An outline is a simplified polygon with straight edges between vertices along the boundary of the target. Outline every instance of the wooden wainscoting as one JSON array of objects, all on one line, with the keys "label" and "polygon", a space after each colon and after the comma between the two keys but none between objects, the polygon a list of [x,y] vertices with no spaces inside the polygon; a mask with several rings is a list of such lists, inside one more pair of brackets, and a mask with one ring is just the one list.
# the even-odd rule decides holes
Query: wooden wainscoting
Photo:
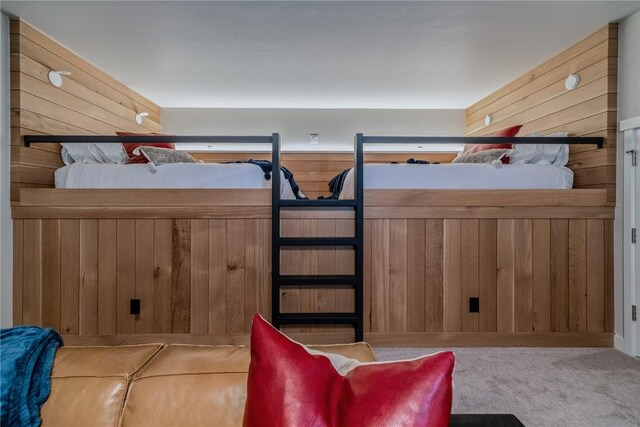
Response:
[{"label": "wooden wainscoting", "polygon": [[[159,106],[98,69],[23,21],[11,20],[10,28],[11,106],[11,201],[18,201],[20,188],[54,187],[54,170],[62,166],[59,144],[34,144],[30,147],[23,147],[22,136],[30,134],[81,135],[115,135],[115,131],[154,132],[160,131],[161,110]],[[49,70],[60,70],[72,72],[70,76],[63,76],[63,85],[57,89],[48,80]],[[149,113],[140,126],[134,122],[135,114],[144,111]]]},{"label": "wooden wainscoting", "polygon": [[[406,216],[393,218],[371,215],[365,221],[365,339],[377,345],[419,346],[438,345],[612,345],[613,309],[613,278],[612,211],[605,215],[594,207],[566,207],[562,215],[544,216],[548,207],[502,207],[502,216],[461,218],[452,207],[420,207],[424,210],[453,209],[451,214],[435,218],[404,211]],[[252,315],[257,311],[270,318],[270,219],[267,212],[261,218],[74,218],[14,219],[14,323],[53,326],[80,343],[85,335],[87,342],[139,342],[175,336],[176,342],[245,343]],[[347,248],[288,248],[282,257],[282,271],[288,274],[350,274],[352,251]],[[291,287],[281,291],[282,311],[350,311],[353,306],[353,291],[347,288]],[[282,220],[283,236],[352,236],[354,223],[349,219],[290,214]],[[330,325],[289,327],[284,330],[307,342],[349,341],[354,336],[351,328]],[[131,299],[141,299],[141,315],[130,315],[129,304]],[[530,218],[513,218],[509,209],[527,209]],[[468,312],[471,297],[479,298],[479,313]],[[597,210],[590,215],[585,209]]]},{"label": "wooden wainscoting", "polygon": [[[574,188],[607,188],[609,204],[615,204],[615,192],[617,100],[617,72],[618,24],[609,24],[469,107],[466,111],[466,135],[471,136],[482,136],[503,128],[515,125],[523,125],[520,136],[539,131],[545,134],[566,131],[572,136],[596,136],[605,138],[605,148],[597,150],[595,146],[571,145],[568,167],[574,171]],[[574,90],[566,91],[564,84],[565,80],[572,72],[580,75],[580,83]],[[486,115],[492,115],[493,122],[489,127],[483,124]]]}]

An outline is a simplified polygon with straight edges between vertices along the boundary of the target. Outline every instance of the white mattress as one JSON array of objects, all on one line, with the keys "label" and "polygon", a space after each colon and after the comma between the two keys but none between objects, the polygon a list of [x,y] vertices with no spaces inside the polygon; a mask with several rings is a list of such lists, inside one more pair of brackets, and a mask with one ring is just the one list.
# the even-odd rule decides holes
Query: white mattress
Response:
[{"label": "white mattress", "polygon": [[[364,188],[375,189],[571,189],[573,182],[573,172],[565,167],[538,164],[504,165],[497,167],[490,164],[431,164],[427,165],[417,164],[366,164],[364,168]],[[354,172],[352,168],[345,179],[340,199],[352,199],[354,195]]]},{"label": "white mattress", "polygon": [[[56,170],[55,175],[55,184],[56,188],[160,188],[221,189],[248,189],[271,188],[271,180],[266,180],[260,167],[252,164],[181,163],[160,165],[154,173],[148,164],[132,164],[126,165],[106,164],[75,163]],[[281,172],[281,199],[296,199],[290,185]]]}]

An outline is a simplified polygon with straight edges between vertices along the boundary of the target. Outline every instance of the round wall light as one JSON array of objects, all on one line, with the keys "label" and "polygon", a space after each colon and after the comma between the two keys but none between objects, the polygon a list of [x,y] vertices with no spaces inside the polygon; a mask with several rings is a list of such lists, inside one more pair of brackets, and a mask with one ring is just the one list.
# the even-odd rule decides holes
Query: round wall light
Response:
[{"label": "round wall light", "polygon": [[135,115],[135,122],[139,125],[141,125],[143,120],[143,117],[146,117],[150,114],[147,112],[141,112]]},{"label": "round wall light", "polygon": [[484,120],[484,122],[486,126],[490,126],[492,124],[493,120],[493,119],[492,115],[487,115]]},{"label": "round wall light", "polygon": [[577,87],[580,81],[580,78],[578,74],[572,74],[567,77],[567,78],[565,82],[565,87],[567,90],[571,90]]},{"label": "round wall light", "polygon": [[48,73],[48,78],[51,84],[56,87],[61,87],[63,82],[62,76],[64,75],[66,76],[71,75],[71,72],[67,71],[55,71],[53,70]]}]

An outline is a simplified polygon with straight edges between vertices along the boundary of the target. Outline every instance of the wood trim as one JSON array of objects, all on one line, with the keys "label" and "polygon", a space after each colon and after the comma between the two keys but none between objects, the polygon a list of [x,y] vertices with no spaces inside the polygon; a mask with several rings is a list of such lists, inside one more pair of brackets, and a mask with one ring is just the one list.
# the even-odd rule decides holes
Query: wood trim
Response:
[{"label": "wood trim", "polygon": [[606,190],[421,190],[400,189],[386,190],[367,189],[365,193],[364,202],[365,206],[395,206],[399,207],[412,206],[546,206],[568,207],[566,206],[605,206],[607,202],[606,195]]},{"label": "wood trim", "polygon": [[229,206],[270,206],[271,189],[117,189],[22,189],[20,195],[20,206],[47,207],[104,207],[108,208],[123,207],[164,207]]}]

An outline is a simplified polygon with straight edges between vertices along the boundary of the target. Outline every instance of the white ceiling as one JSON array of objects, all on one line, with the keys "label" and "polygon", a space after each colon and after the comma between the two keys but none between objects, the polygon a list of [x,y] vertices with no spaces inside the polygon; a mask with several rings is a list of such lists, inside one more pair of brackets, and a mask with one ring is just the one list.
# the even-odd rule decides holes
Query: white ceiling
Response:
[{"label": "white ceiling", "polygon": [[621,18],[640,8],[639,1],[529,2],[207,2],[114,2],[2,1],[2,11],[21,17],[100,68],[164,107],[273,108],[464,108],[607,23]]}]

